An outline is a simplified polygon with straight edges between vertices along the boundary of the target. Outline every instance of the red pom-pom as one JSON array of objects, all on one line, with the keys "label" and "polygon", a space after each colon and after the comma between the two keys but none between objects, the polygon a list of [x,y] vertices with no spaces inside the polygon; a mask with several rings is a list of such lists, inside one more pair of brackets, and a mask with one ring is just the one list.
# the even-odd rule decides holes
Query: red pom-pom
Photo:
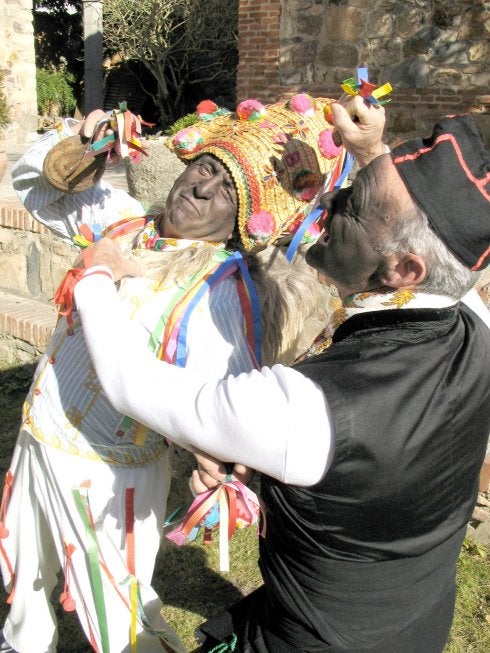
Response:
[{"label": "red pom-pom", "polygon": [[218,107],[213,101],[209,100],[202,100],[197,106],[196,110],[198,114],[198,115],[205,114],[213,114],[218,108]]},{"label": "red pom-pom", "polygon": [[60,602],[62,605],[63,609],[67,612],[72,612],[76,610],[76,603],[74,599],[69,594],[65,592],[61,594],[60,598]]}]

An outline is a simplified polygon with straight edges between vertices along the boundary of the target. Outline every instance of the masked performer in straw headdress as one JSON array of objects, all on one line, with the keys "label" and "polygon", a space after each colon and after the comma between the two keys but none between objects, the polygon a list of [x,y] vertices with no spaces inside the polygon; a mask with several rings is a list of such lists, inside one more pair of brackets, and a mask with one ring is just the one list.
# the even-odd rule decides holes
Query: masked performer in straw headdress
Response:
[{"label": "masked performer in straw headdress", "polygon": [[[69,121],[60,132],[47,133],[13,168],[13,181],[21,200],[34,217],[66,241],[103,235],[115,238],[127,250],[127,260],[141,265],[145,275],[123,281],[119,293],[136,338],[157,357],[212,379],[247,372],[263,362],[279,358],[290,363],[304,328],[306,315],[317,308],[317,282],[310,273],[292,275],[278,250],[266,265],[252,254],[293,234],[322,185],[331,185],[341,169],[343,151],[332,143],[332,129],[323,116],[327,100],[303,97],[265,107],[254,101],[241,103],[234,115],[206,101],[199,106],[200,121],[174,137],[169,145],[189,166],[175,182],[162,213],[144,219],[141,204],[99,179],[101,170],[85,154],[97,122],[95,145],[112,135],[103,111],[90,114],[81,128],[82,137],[74,135]],[[2,570],[11,606],[3,630],[3,651],[43,653],[56,651],[57,631],[50,599],[60,567],[64,570],[65,586],[60,599],[67,610],[76,610],[87,639],[95,651],[124,651],[135,645],[140,653],[165,649],[180,651],[184,648],[160,617],[161,602],[150,584],[159,545],[170,478],[167,440],[112,408],[96,377],[76,312],[70,314],[70,279],[75,279],[81,270],[69,273],[60,300],[65,306],[66,318],[61,319],[46,352],[39,363],[24,409],[23,422],[5,484],[1,537]],[[307,297],[309,310],[302,308]]]}]

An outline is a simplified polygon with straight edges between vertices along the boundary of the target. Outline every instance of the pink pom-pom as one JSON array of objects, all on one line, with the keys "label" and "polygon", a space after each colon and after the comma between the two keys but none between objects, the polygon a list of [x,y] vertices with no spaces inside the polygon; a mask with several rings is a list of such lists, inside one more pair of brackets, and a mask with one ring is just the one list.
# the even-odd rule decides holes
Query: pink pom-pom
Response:
[{"label": "pink pom-pom", "polygon": [[67,612],[72,612],[76,610],[76,604],[74,599],[70,596],[69,595],[62,603],[63,609]]},{"label": "pink pom-pom", "polygon": [[176,149],[183,154],[193,153],[197,146],[203,142],[203,138],[201,132],[196,127],[190,126],[179,131],[174,137],[172,141],[173,144]]},{"label": "pink pom-pom", "polygon": [[264,106],[258,101],[253,99],[249,99],[243,101],[239,103],[236,109],[236,114],[239,119],[250,122],[256,122],[261,121],[265,118],[266,110]]},{"label": "pink pom-pom", "polygon": [[322,154],[325,158],[330,159],[337,157],[342,151],[342,147],[335,144],[333,140],[333,130],[325,130],[320,133],[319,138],[319,148]]},{"label": "pink pom-pom", "polygon": [[247,226],[247,230],[253,238],[259,241],[266,241],[271,235],[275,227],[274,216],[268,211],[264,210],[260,210],[252,214],[249,219]]},{"label": "pink pom-pom", "polygon": [[312,116],[314,113],[314,109],[313,98],[309,95],[305,93],[300,94],[296,95],[290,100],[289,104],[291,109],[292,109],[301,115]]}]

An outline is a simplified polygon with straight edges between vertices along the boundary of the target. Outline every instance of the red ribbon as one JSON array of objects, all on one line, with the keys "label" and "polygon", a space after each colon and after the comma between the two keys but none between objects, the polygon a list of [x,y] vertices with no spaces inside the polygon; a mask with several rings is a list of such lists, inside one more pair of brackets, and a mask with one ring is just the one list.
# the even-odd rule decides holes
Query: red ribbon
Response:
[{"label": "red ribbon", "polygon": [[73,324],[73,316],[72,318],[74,299],[74,289],[76,284],[84,274],[85,270],[84,268],[73,268],[68,271],[58,288],[55,294],[54,299],[55,304],[57,305],[59,314],[66,317],[68,328],[71,328]]}]

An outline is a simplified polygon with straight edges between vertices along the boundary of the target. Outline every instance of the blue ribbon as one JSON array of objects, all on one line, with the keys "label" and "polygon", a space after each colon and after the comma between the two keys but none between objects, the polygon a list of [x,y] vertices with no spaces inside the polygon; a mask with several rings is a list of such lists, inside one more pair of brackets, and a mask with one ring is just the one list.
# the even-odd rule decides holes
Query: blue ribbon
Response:
[{"label": "blue ribbon", "polygon": [[186,344],[188,323],[193,310],[204,294],[209,290],[220,280],[224,273],[229,268],[239,269],[243,279],[247,287],[250,298],[254,329],[255,351],[254,353],[258,364],[260,365],[262,356],[262,331],[260,315],[260,305],[256,289],[241,252],[236,251],[229,256],[201,286],[187,306],[180,325],[177,343],[176,359],[175,365],[179,367],[185,367],[186,357]]},{"label": "blue ribbon", "polygon": [[302,240],[304,235],[309,227],[319,218],[323,211],[322,207],[319,207],[312,210],[309,215],[305,217],[305,218],[297,230],[288,247],[286,253],[286,258],[290,264]]}]

